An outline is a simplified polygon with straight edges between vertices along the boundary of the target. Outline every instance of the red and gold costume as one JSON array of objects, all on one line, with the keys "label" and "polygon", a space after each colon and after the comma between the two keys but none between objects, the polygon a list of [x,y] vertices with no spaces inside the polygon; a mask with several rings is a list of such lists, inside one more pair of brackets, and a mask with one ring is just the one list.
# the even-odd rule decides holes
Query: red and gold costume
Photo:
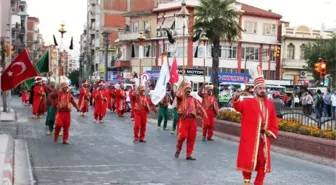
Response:
[{"label": "red and gold costume", "polygon": [[[257,175],[254,184],[257,185],[263,185],[265,174],[271,172],[271,159],[270,152],[271,142],[271,138],[275,139],[278,131],[278,125],[275,111],[273,102],[269,100],[265,97],[258,97],[247,99],[240,101],[239,97],[235,97],[233,100],[233,106],[237,111],[241,113],[241,130],[238,154],[237,163],[237,169],[242,171],[244,176],[245,184],[249,184],[251,177],[252,171],[257,171]],[[263,76],[255,78],[254,82],[255,88],[261,86],[265,87]]]},{"label": "red and gold costume", "polygon": [[91,92],[90,94],[88,87],[83,87],[89,84],[86,81],[82,84],[83,86],[80,90],[80,93],[78,101],[78,105],[80,109],[80,111],[82,114],[83,115],[89,111],[89,101],[91,96]]},{"label": "red and gold costume", "polygon": [[[67,92],[61,91],[58,95],[57,106],[56,104],[57,110],[55,121],[55,130],[54,141],[56,144],[61,128],[63,128],[63,144],[68,144],[69,132],[71,121],[71,103],[78,110],[80,109],[79,108],[70,92],[66,91]],[[61,85],[61,89],[68,88],[68,84],[64,81]]]},{"label": "red and gold costume", "polygon": [[29,105],[29,92],[26,90],[22,90],[21,100],[23,105],[27,105],[25,106]]},{"label": "red and gold costume", "polygon": [[101,123],[103,122],[103,118],[105,117],[107,109],[108,99],[108,90],[107,92],[104,88],[105,83],[101,82],[98,89],[94,91],[93,95],[94,101],[94,117],[95,121],[97,121]]},{"label": "red and gold costume", "polygon": [[[155,107],[151,106],[151,104],[149,102],[149,98],[143,93],[144,89],[144,86],[139,86],[137,90],[137,92],[132,94],[132,98],[134,103],[134,115],[135,119],[134,130],[134,141],[145,142],[145,137],[147,122],[147,116],[149,112],[151,109],[155,112],[156,112]],[[140,136],[139,134],[140,131]],[[141,92],[142,90],[142,94]]]},{"label": "red and gold costume", "polygon": [[108,94],[109,92],[109,103],[108,108],[111,110],[109,111],[115,112],[115,102],[116,94],[116,90],[113,84],[112,85],[111,89],[110,87]]},{"label": "red and gold costume", "polygon": [[219,110],[217,100],[215,96],[209,94],[209,90],[213,91],[212,90],[212,86],[209,85],[205,87],[205,92],[203,93],[199,93],[199,94],[202,98],[202,105],[207,114],[207,119],[203,118],[203,142],[207,137],[207,140],[211,141],[212,139],[214,128],[214,122]]},{"label": "red and gold costume", "polygon": [[186,94],[187,90],[191,91],[191,84],[183,81],[179,90],[176,94],[177,102],[177,111],[179,115],[178,134],[177,139],[177,143],[175,157],[178,158],[183,146],[183,142],[187,139],[187,148],[186,152],[187,160],[196,160],[192,156],[196,139],[197,131],[197,125],[196,116],[198,115],[206,118],[207,116],[205,111],[197,99],[196,99],[190,95]]},{"label": "red and gold costume", "polygon": [[119,117],[123,116],[123,115],[126,111],[126,91],[124,89],[122,84],[121,84],[119,89],[116,90],[116,111]]},{"label": "red and gold costume", "polygon": [[41,78],[37,78],[35,83],[40,83],[36,85],[33,90],[34,90],[33,105],[32,110],[34,118],[35,117],[40,117],[44,112],[44,104],[46,104],[46,96],[45,87],[41,84],[42,80]]}]

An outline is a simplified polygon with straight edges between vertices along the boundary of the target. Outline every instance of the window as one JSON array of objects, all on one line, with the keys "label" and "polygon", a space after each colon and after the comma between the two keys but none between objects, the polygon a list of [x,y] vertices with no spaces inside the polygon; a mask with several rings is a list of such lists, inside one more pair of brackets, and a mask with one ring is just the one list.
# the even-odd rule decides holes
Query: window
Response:
[{"label": "window", "polygon": [[276,35],[276,24],[274,24],[264,23],[263,26],[263,35],[274,36]]},{"label": "window", "polygon": [[243,51],[242,57],[243,59],[252,60],[259,60],[259,48],[249,47],[245,47],[244,49],[243,47],[242,53]]},{"label": "window", "polygon": [[295,48],[293,44],[291,42],[287,47],[287,59],[294,59],[295,54],[294,50],[295,52]]},{"label": "window", "polygon": [[237,57],[237,47],[235,46],[221,46],[221,58],[230,59],[236,59]]},{"label": "window", "polygon": [[300,60],[303,60],[304,58],[304,54],[305,44],[302,44],[300,47]]},{"label": "window", "polygon": [[256,34],[257,32],[257,22],[255,22],[245,21],[245,33],[252,34]]},{"label": "window", "polygon": [[270,72],[270,76],[268,76],[268,70],[263,70],[263,76],[266,78],[264,79],[275,80],[276,72],[276,71],[271,70]]},{"label": "window", "polygon": [[138,22],[132,22],[131,25],[131,29],[130,27],[131,32],[136,33],[140,32],[139,31],[138,24]]},{"label": "window", "polygon": [[[268,61],[269,59],[269,49],[263,48],[263,55],[262,53],[263,56],[262,61]],[[277,57],[273,56],[273,51],[271,51],[272,53],[271,55],[272,57],[271,61],[275,61],[277,59],[275,58]]]},{"label": "window", "polygon": [[[177,47],[176,56],[179,57],[183,57],[183,47],[182,43],[178,43]],[[184,57],[187,57],[187,44],[185,44],[184,51]]]},{"label": "window", "polygon": [[143,23],[142,27],[143,31],[150,31],[150,26],[149,21],[143,21]]},{"label": "window", "polygon": [[139,56],[139,45],[134,45],[134,58],[138,58]]}]

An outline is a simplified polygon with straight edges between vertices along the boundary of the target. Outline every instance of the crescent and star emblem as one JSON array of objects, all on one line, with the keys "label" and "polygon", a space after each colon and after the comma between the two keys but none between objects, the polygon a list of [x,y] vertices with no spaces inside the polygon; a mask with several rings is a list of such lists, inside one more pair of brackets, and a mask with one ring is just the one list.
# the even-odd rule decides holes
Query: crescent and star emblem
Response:
[{"label": "crescent and star emblem", "polygon": [[[21,70],[20,73],[19,73],[15,76],[18,76],[25,72],[27,68],[25,64],[22,62],[16,62],[10,67],[12,68],[16,65],[17,65],[21,66]],[[8,74],[8,76],[13,76],[13,72],[10,71],[6,74]]]}]

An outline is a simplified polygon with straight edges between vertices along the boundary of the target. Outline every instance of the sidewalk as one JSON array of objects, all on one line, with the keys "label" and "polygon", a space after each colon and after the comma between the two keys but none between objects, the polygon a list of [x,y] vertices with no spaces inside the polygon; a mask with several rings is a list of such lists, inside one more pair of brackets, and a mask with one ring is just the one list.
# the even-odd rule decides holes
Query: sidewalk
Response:
[{"label": "sidewalk", "polygon": [[3,111],[3,107],[0,107],[0,121],[3,122],[11,122],[16,121],[16,111],[14,109],[10,109],[10,111],[8,112],[1,112]]},{"label": "sidewalk", "polygon": [[1,179],[0,184],[12,185],[14,182],[14,168],[13,164],[14,166],[13,160],[14,162],[14,154],[13,156],[14,148],[14,141],[12,137],[8,135],[0,135],[0,181]]}]

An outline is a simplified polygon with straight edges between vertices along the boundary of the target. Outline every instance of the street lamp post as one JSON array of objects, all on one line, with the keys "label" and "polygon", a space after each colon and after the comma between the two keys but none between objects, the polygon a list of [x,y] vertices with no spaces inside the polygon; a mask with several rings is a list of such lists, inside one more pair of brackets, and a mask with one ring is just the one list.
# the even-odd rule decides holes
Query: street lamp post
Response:
[{"label": "street lamp post", "polygon": [[[205,71],[205,67],[205,66],[207,51],[207,46],[208,38],[206,37],[206,33],[204,32],[203,31],[202,36],[200,39],[201,43],[202,42],[204,51],[203,62],[203,66]],[[204,76],[204,84],[205,82],[205,72],[204,73],[203,78]]]},{"label": "street lamp post", "polygon": [[142,63],[143,53],[144,55],[143,50],[144,52],[143,45],[143,41],[147,39],[146,38],[143,33],[144,32],[140,32],[139,37],[137,38],[140,42],[139,51],[139,69],[140,67],[139,72],[140,77],[139,80],[139,84],[141,84],[141,80],[142,68]]},{"label": "street lamp post", "polygon": [[109,37],[110,33],[106,31],[107,32],[103,32],[102,34],[104,38],[105,46],[105,81],[109,80],[107,79],[108,77],[108,72],[107,74],[108,70],[107,71],[108,67],[108,53],[109,41]]},{"label": "street lamp post", "polygon": [[[65,23],[64,25],[62,22],[61,27],[58,31],[61,33],[61,40],[60,49],[61,53],[58,64],[58,68],[60,68],[62,65],[62,60],[63,56],[62,58],[63,52],[63,37],[66,32],[67,32],[64,27],[65,27]],[[58,72],[58,77],[59,79],[58,80],[60,85],[60,79],[61,75],[59,69]]]},{"label": "street lamp post", "polygon": [[185,18],[189,16],[190,15],[186,7],[186,5],[185,0],[182,0],[181,7],[182,5],[180,12],[175,16],[182,18],[183,20],[183,27],[182,32],[183,30],[182,37],[182,49],[183,47],[182,55],[183,59],[182,57],[183,65],[183,78],[184,80],[185,72],[185,26],[186,28],[185,22]]}]

